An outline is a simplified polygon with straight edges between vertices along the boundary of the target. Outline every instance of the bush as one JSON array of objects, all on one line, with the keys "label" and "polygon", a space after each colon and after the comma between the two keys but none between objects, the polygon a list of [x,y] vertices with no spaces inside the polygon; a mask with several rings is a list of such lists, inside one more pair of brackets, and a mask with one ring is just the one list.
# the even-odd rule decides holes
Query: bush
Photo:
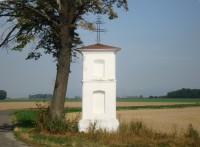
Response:
[{"label": "bush", "polygon": [[78,130],[78,126],[77,121],[78,117],[74,118],[75,119],[66,118],[64,113],[63,112],[63,116],[59,118],[57,117],[55,117],[53,118],[50,112],[50,108],[48,104],[47,104],[43,106],[41,104],[37,104],[38,108],[38,110],[36,112],[36,116],[35,127],[36,131],[41,132],[47,132],[51,134],[65,134],[67,132],[77,132]]},{"label": "bush", "polygon": [[3,100],[7,98],[7,92],[4,90],[0,90],[0,100]]},{"label": "bush", "polygon": [[193,128],[192,124],[189,124],[187,131],[185,132],[185,136],[187,140],[188,140],[186,144],[187,144],[187,146],[199,147],[200,143],[200,139],[199,132],[194,128]]},{"label": "bush", "polygon": [[187,131],[185,134],[185,137],[197,139],[199,139],[199,135],[198,131],[194,128],[193,128],[192,124],[189,124]]}]

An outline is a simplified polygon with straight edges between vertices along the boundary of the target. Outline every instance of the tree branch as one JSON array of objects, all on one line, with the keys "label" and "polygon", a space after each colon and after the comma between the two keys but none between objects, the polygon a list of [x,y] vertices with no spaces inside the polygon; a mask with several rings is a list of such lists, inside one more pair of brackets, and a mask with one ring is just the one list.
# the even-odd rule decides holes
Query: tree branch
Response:
[{"label": "tree branch", "polygon": [[0,45],[0,47],[1,47],[10,41],[9,40],[9,39],[12,33],[17,29],[17,25],[15,25],[7,35],[3,41]]},{"label": "tree branch", "polygon": [[23,15],[17,15],[5,14],[0,14],[0,17],[4,17],[2,16],[9,17],[19,17]]},{"label": "tree branch", "polygon": [[47,15],[43,13],[40,11],[39,11],[36,9],[25,4],[24,3],[24,7],[25,7],[30,10],[38,14],[44,18],[45,18],[49,21],[52,22],[53,25],[57,27],[59,27],[59,24],[53,20]]}]

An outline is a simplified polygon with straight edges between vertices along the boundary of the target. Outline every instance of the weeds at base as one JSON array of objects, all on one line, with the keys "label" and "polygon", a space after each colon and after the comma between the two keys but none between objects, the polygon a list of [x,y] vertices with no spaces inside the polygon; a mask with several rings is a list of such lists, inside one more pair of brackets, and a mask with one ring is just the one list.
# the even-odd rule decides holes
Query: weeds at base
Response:
[{"label": "weeds at base", "polygon": [[92,132],[84,133],[78,133],[80,132],[72,133],[66,133],[65,135],[61,135],[49,134],[45,132],[37,133],[34,132],[26,129],[25,132],[19,132],[22,130],[18,129],[16,131],[16,137],[22,139],[22,141],[30,142],[35,143],[42,145],[49,146],[94,146],[106,146],[110,147],[119,146],[133,146],[140,147],[144,146],[153,147],[167,146],[171,147],[180,146],[186,146],[199,147],[200,142],[199,137],[200,136],[191,136],[191,131],[192,133],[195,129],[190,125],[185,133],[179,136],[179,135],[174,136],[173,132],[172,134],[159,133],[145,127],[142,123],[143,122],[132,122],[128,124],[121,124],[117,132],[108,132],[104,130],[97,130]]}]

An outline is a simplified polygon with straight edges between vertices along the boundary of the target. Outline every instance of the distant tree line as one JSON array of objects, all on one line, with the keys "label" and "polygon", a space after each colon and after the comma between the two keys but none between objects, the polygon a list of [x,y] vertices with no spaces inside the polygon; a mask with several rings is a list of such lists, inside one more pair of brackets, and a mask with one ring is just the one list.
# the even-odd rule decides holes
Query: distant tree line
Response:
[{"label": "distant tree line", "polygon": [[4,90],[0,90],[0,100],[3,100],[7,98],[7,92]]},{"label": "distant tree line", "polygon": [[52,98],[52,94],[37,94],[33,95],[29,95],[29,99],[36,98],[48,98],[46,99],[50,98],[48,99]]},{"label": "distant tree line", "polygon": [[117,99],[122,99],[125,98],[123,99],[134,98],[144,98],[143,95],[138,95],[140,96],[117,96]]},{"label": "distant tree line", "polygon": [[73,98],[77,99],[81,99],[81,96],[77,96],[77,95]]},{"label": "distant tree line", "polygon": [[166,97],[169,98],[200,98],[200,89],[188,89],[182,88],[182,89],[170,92],[168,92]]}]

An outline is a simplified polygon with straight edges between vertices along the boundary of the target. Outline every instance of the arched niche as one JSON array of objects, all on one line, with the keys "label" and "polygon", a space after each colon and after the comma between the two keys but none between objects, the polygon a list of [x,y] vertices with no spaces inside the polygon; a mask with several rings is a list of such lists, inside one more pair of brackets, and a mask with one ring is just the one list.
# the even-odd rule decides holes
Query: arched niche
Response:
[{"label": "arched niche", "polygon": [[100,91],[94,91],[93,94],[93,113],[98,114],[104,114],[105,112],[105,93],[106,92],[102,91],[98,90]]},{"label": "arched niche", "polygon": [[93,76],[96,77],[104,77],[105,75],[105,61],[101,59],[96,59],[98,60],[94,60],[93,65],[94,65],[93,72]]}]

